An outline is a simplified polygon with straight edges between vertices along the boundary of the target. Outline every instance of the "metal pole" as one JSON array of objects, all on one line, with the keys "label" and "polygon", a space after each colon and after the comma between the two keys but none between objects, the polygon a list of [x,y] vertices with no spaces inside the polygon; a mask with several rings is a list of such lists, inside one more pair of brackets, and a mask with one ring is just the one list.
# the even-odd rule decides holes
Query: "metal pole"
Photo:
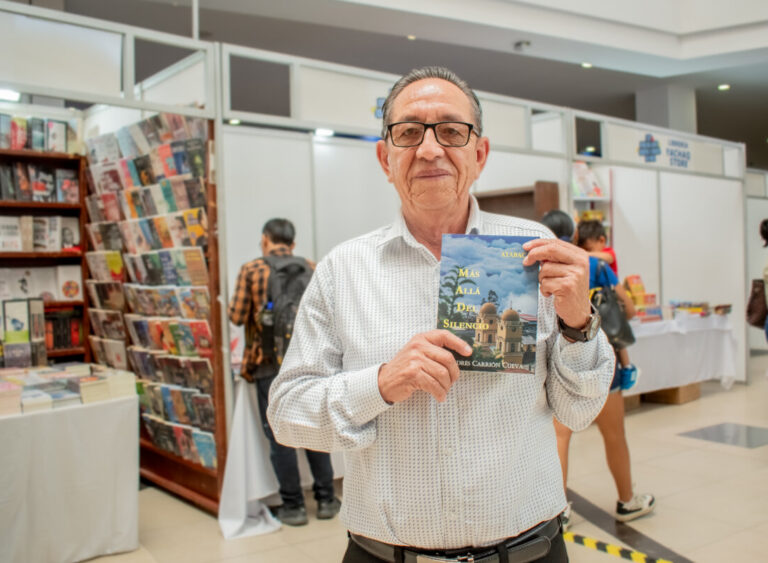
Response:
[{"label": "metal pole", "polygon": [[199,39],[199,0],[192,0],[192,38],[196,40]]}]

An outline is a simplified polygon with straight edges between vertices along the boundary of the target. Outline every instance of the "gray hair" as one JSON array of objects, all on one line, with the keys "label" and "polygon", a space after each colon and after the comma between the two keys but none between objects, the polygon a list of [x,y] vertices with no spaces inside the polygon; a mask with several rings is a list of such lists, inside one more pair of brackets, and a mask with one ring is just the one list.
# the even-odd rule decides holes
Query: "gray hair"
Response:
[{"label": "gray hair", "polygon": [[382,116],[383,124],[381,137],[386,138],[387,128],[390,123],[392,105],[399,94],[409,85],[420,80],[434,78],[445,80],[457,86],[467,97],[474,114],[474,123],[478,136],[482,135],[482,110],[477,96],[467,83],[452,71],[445,67],[437,66],[428,66],[412,70],[397,81],[393,86],[382,107]]}]

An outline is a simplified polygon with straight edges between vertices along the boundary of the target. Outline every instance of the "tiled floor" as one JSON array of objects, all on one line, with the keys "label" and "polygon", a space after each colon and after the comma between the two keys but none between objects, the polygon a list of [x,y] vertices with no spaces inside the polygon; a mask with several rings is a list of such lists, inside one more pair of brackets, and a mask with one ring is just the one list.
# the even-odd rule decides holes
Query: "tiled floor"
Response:
[{"label": "tiled floor", "polygon": [[[733,423],[768,429],[768,354],[750,358],[750,385],[736,385],[726,392],[716,382],[705,383],[700,400],[676,406],[646,404],[628,414],[626,423],[632,457],[633,477],[638,490],[652,492],[658,500],[654,514],[628,524],[635,530],[689,560],[701,563],[729,561],[754,562],[768,559],[768,445],[751,448],[709,441],[680,434],[722,423]],[[339,520],[319,521],[310,514],[310,525],[300,528],[285,528],[273,534],[236,540],[224,541],[214,518],[153,487],[140,491],[140,550],[131,553],[94,559],[99,563],[331,563],[340,561],[346,545],[345,531]],[[615,487],[606,466],[602,442],[595,426],[573,437],[569,488],[609,514],[615,507]],[[633,548],[576,513],[571,532],[608,543]],[[575,544],[568,544],[569,557],[573,563],[621,561],[618,557]],[[313,512],[314,502],[307,503]]]}]

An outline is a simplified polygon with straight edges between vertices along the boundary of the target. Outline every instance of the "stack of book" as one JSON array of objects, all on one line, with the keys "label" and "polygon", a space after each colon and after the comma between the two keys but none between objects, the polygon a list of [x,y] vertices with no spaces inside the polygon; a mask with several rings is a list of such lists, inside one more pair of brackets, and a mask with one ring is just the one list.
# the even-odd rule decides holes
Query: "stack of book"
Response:
[{"label": "stack of book", "polygon": [[22,387],[14,383],[5,381],[0,381],[0,416],[15,414],[21,413],[21,401]]},{"label": "stack of book", "polygon": [[21,402],[22,412],[26,414],[29,413],[50,410],[53,408],[53,402],[50,394],[38,389],[30,388],[22,391],[21,396]]},{"label": "stack of book", "polygon": [[2,342],[3,348],[3,359],[5,367],[20,367],[43,366],[47,364],[44,305],[42,299],[10,299],[2,302],[3,320]]},{"label": "stack of book", "polygon": [[65,121],[29,117],[13,116],[6,114],[0,114],[0,149],[22,150],[27,149],[42,151],[67,153],[67,149],[69,128]]},{"label": "stack of book", "polygon": [[75,264],[45,267],[25,268],[0,268],[0,299],[33,298],[39,298],[45,301],[79,301],[83,300],[82,285],[82,272],[80,266]]}]

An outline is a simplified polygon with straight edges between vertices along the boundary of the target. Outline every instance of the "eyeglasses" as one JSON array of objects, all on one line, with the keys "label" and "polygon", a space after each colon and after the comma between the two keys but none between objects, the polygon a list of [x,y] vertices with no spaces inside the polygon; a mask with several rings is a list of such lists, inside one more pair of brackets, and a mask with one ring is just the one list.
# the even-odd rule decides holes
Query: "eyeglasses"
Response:
[{"label": "eyeglasses", "polygon": [[447,121],[432,123],[425,123],[413,121],[391,123],[387,128],[392,142],[394,146],[405,148],[418,146],[422,143],[427,129],[432,129],[436,139],[439,144],[446,147],[462,147],[467,144],[475,126],[471,123]]}]

